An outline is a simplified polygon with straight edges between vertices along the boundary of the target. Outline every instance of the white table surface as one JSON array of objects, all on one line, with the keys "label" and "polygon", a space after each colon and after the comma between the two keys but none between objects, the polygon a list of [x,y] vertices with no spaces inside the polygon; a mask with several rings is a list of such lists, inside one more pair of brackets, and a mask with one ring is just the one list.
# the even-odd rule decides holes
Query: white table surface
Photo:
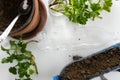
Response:
[{"label": "white table surface", "polygon": [[[48,15],[47,22],[43,30],[37,36],[32,39],[34,39],[39,41],[39,43],[34,43],[29,46],[28,45],[28,49],[32,50],[36,59],[37,64],[38,66],[39,74],[37,75],[33,75],[33,80],[52,80],[52,77],[58,74],[59,74],[63,67],[67,65],[68,63],[72,61],[72,58],[69,56],[78,55],[82,56],[84,57],[94,53],[95,52],[104,49],[104,48],[116,43],[120,41],[120,0],[113,0],[113,6],[111,10],[111,13],[104,12],[100,15],[103,16],[103,19],[95,19],[95,21],[91,21],[91,20],[84,26],[78,24],[74,24],[68,20],[65,16],[56,16],[52,15],[49,13],[48,4],[48,0],[43,0],[46,6]],[[7,71],[10,65],[11,64],[2,64],[0,63],[0,80],[14,80],[15,77]],[[108,79],[109,80],[120,80],[120,73],[115,71],[114,71],[105,75]],[[8,47],[8,41],[13,38],[9,38],[11,37],[7,38],[2,45]],[[0,51],[0,61],[3,57],[7,56],[4,52]],[[92,80],[101,80],[98,78],[96,78]]]}]

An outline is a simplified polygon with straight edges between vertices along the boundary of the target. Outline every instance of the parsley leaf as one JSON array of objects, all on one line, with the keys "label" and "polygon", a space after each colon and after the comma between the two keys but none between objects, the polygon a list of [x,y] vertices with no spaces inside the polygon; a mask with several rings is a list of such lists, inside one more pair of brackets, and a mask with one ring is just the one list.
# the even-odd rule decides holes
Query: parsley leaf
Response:
[{"label": "parsley leaf", "polygon": [[109,12],[111,11],[110,7],[112,6],[112,0],[104,0],[105,3],[104,4],[103,9]]},{"label": "parsley leaf", "polygon": [[9,70],[9,72],[16,75],[17,73],[17,69],[14,67],[10,67]]}]

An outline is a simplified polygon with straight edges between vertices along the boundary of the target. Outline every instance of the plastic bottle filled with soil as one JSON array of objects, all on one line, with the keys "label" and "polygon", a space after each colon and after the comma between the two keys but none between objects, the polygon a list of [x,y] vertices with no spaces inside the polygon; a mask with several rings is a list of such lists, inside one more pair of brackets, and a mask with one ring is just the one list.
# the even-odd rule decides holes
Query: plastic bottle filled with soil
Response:
[{"label": "plastic bottle filled with soil", "polygon": [[120,65],[120,43],[117,44],[112,46],[96,53],[94,53],[94,54],[84,58],[80,58],[80,59],[74,61],[66,66],[61,72],[59,76],[56,77],[58,78],[54,80],[88,80],[93,78],[104,74],[110,72],[110,71],[119,69]]}]

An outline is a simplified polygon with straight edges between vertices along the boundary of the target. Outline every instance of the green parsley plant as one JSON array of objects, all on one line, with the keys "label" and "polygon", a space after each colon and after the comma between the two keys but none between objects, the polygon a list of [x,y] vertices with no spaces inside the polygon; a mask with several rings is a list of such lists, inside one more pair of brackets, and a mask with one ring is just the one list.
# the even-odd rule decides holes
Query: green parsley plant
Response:
[{"label": "green parsley plant", "polygon": [[98,17],[101,18],[100,13],[104,10],[108,12],[112,11],[111,10],[112,2],[112,0],[97,0],[97,2],[92,2],[95,0],[53,0],[53,2],[49,4],[50,9],[55,10],[53,11],[59,12],[63,14],[69,18],[69,20],[75,23],[79,23],[83,25],[85,25],[89,19],[93,19],[94,21],[94,18]]},{"label": "green parsley plant", "polygon": [[[20,77],[14,80],[32,80],[31,77],[31,75],[35,73],[38,74],[38,71],[37,66],[35,62],[35,58],[32,53],[32,52],[26,49],[28,44],[28,43],[33,42],[37,42],[33,40],[32,41],[24,42],[21,38],[18,42],[10,40],[9,42],[10,46],[10,47],[11,48],[7,49],[2,46],[1,45],[1,50],[5,51],[8,55],[8,56],[2,59],[2,63],[14,63],[15,60],[16,62],[18,63],[13,66],[9,68],[9,72],[15,75],[17,75]],[[31,68],[32,67],[34,68]]]}]

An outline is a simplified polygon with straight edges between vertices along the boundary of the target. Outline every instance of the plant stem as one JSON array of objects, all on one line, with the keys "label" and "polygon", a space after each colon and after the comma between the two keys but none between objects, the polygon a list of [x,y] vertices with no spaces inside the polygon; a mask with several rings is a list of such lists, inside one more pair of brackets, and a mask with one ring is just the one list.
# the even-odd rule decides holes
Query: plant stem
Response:
[{"label": "plant stem", "polygon": [[34,55],[31,54],[33,53],[30,53],[32,57],[31,60],[35,68],[36,74],[38,74],[38,69],[36,64]]}]

